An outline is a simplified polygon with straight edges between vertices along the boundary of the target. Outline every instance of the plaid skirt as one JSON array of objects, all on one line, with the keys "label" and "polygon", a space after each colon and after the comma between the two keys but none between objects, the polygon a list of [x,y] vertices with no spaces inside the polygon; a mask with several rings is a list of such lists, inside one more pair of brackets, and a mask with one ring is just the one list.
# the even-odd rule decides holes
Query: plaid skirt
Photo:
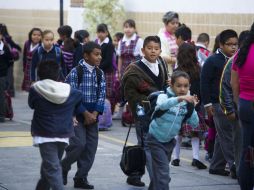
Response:
[{"label": "plaid skirt", "polygon": [[197,112],[198,114],[199,119],[199,123],[198,127],[194,128],[192,128],[192,126],[186,123],[184,123],[180,131],[180,134],[184,136],[190,136],[194,133],[193,132],[199,133],[201,135],[208,130],[208,128],[205,122],[205,119],[203,114],[199,112]]}]

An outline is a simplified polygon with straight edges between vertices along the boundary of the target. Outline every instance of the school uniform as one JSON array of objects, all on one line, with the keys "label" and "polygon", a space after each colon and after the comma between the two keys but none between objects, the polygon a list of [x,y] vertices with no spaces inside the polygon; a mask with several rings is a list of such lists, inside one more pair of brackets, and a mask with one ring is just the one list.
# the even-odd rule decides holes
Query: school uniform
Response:
[{"label": "school uniform", "polygon": [[[74,128],[75,136],[70,139],[70,143],[66,150],[66,155],[62,162],[62,167],[64,172],[68,172],[71,168],[72,164],[77,161],[78,167],[77,171],[75,175],[74,181],[81,179],[87,181],[88,172],[89,172],[93,164],[98,144],[98,126],[97,122],[86,126],[84,126],[84,119],[82,114],[76,115],[79,124]],[[67,77],[66,82],[70,84],[73,88],[78,89],[82,92],[82,96],[83,98],[82,103],[85,109],[81,112],[87,111],[91,112],[96,111],[101,114],[103,114],[106,89],[105,78],[103,73],[100,69],[100,75],[101,81],[98,87],[98,77],[96,73],[96,67],[90,65],[83,60],[81,60],[79,64],[83,67],[83,77],[79,86],[78,82],[77,69],[73,68]]]}]

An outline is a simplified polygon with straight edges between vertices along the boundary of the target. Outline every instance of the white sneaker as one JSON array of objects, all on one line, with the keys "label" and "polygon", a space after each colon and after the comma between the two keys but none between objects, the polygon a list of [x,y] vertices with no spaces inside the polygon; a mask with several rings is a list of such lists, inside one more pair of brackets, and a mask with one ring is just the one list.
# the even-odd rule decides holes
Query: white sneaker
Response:
[{"label": "white sneaker", "polygon": [[122,119],[122,115],[124,108],[125,107],[119,107],[119,110],[112,115],[112,119],[115,120],[121,120]]}]

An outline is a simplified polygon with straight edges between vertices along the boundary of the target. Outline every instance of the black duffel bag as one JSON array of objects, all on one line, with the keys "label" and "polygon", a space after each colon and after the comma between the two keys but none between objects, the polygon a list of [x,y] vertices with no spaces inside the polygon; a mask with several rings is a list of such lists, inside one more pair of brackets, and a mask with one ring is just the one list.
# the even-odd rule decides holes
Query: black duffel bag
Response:
[{"label": "black duffel bag", "polygon": [[125,174],[128,176],[139,176],[144,175],[145,171],[146,159],[144,148],[143,138],[141,138],[141,145],[127,146],[126,146],[130,131],[132,125],[130,125],[123,149],[122,154],[121,160],[120,162],[120,166],[124,174]]}]

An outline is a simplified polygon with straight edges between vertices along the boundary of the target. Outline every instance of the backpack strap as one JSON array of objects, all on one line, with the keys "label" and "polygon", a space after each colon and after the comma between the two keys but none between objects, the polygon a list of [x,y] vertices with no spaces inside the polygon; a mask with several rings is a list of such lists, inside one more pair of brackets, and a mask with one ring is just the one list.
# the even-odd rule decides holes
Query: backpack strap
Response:
[{"label": "backpack strap", "polygon": [[82,65],[79,65],[75,67],[77,72],[78,81],[77,85],[79,89],[83,76],[83,70]]},{"label": "backpack strap", "polygon": [[97,99],[98,101],[99,97],[100,89],[100,84],[102,80],[102,71],[97,67],[95,67],[96,71],[97,81],[97,85],[98,87],[96,91]]},{"label": "backpack strap", "polygon": [[60,66],[61,64],[61,56],[62,52],[60,48],[56,46],[55,46],[56,60],[56,61]]},{"label": "backpack strap", "polygon": [[182,121],[182,124],[186,122],[192,115],[194,110],[194,104],[188,102],[186,108],[187,106],[187,112]]}]

